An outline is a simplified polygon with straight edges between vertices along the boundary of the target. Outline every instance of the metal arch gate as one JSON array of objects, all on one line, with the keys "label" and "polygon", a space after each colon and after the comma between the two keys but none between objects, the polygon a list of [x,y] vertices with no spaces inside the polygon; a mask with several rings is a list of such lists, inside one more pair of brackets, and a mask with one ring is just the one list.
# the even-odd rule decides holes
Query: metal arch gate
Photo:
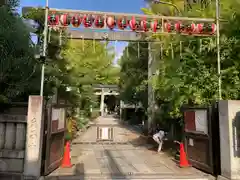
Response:
[{"label": "metal arch gate", "polygon": [[[45,34],[44,39],[45,45],[43,49],[44,55],[46,50],[46,46],[48,29],[52,28],[68,30],[69,39],[91,40],[95,40],[118,41],[133,41],[144,42],[148,43],[148,52],[151,52],[152,48],[151,46],[151,42],[158,42],[160,41],[142,40],[145,37],[155,33],[158,34],[176,34],[196,36],[215,36],[215,30],[217,39],[219,40],[219,18],[215,19],[211,18],[200,18],[178,17],[169,16],[149,15],[132,14],[124,13],[107,12],[93,11],[89,11],[66,9],[62,9],[48,8],[48,4],[46,4],[45,25]],[[98,26],[94,23],[96,18],[89,25],[88,22],[85,22],[88,26],[84,25],[84,28],[94,30],[89,32],[83,31],[71,30],[69,29],[71,22],[75,29],[84,24],[84,19],[89,15],[96,17],[102,16],[104,24],[102,27],[95,27]],[[151,53],[148,53],[148,79],[150,79],[153,74],[152,70],[154,58],[152,57]],[[151,85],[148,85],[148,97],[149,107],[153,108],[154,98],[154,93],[152,89]],[[196,29],[190,33],[186,30],[190,27],[181,22],[190,22],[194,21],[199,23]],[[113,28],[109,28],[107,24],[108,21],[108,17],[113,17],[115,22]],[[127,24],[125,28],[120,28],[118,23],[121,18],[127,20]],[[151,116],[148,116],[147,123],[145,123],[145,129],[149,131],[149,127],[151,126],[152,118]],[[100,29],[105,30],[114,29],[117,25],[119,31],[115,32],[111,31],[103,32],[95,32]],[[150,23],[151,29],[145,25],[145,29],[139,28],[141,25],[141,23]],[[51,24],[50,18],[51,20],[52,15],[57,17],[57,23]],[[218,49],[218,55],[217,59],[218,63],[218,67],[220,67],[219,48],[219,43],[217,43]],[[209,29],[206,31],[202,31],[198,33],[200,25],[204,29]],[[205,25],[210,23],[211,27]],[[66,21],[61,23],[61,19]],[[219,96],[221,96],[220,89],[219,91]],[[169,23],[170,22],[175,22],[175,24]],[[182,24],[184,28],[182,32]],[[120,19],[115,20],[115,17]],[[152,28],[152,23],[155,25]],[[220,74],[220,69],[217,73]],[[216,20],[217,25],[214,24]],[[73,25],[75,22],[77,26]],[[219,88],[221,88],[220,83],[219,84]],[[127,28],[129,25],[130,29]],[[68,22],[69,18],[71,20]],[[133,26],[136,28],[131,28]],[[190,26],[192,27],[192,23]],[[167,28],[165,27],[167,24]],[[132,32],[136,34],[132,34]]]},{"label": "metal arch gate", "polygon": [[[65,105],[57,102],[55,104],[51,102],[46,108],[45,123],[44,143],[43,147],[45,151],[43,151],[42,174],[46,175],[50,173],[54,170],[59,167],[62,158],[64,146],[64,136],[66,129],[65,115],[60,121],[63,121],[60,130],[58,126],[59,122],[55,121],[52,116],[54,109],[60,109],[66,106]],[[164,21],[190,21],[205,22],[209,22],[213,23],[216,19],[211,19],[180,17],[172,17],[147,15],[131,14],[119,13],[97,12],[86,11],[76,10],[52,9],[48,9],[48,4],[46,4],[44,38],[43,57],[47,56],[46,55],[47,42],[48,24],[48,19],[49,11],[66,14],[66,13],[71,14],[82,13],[86,14],[99,15],[103,15],[105,18],[109,15],[118,17],[122,16],[126,17],[133,16],[140,18],[155,19],[160,20],[160,31],[157,33],[165,34],[169,34],[169,33],[164,30]],[[136,36],[136,35],[133,36],[129,34],[130,30],[124,30],[127,34],[123,32],[107,33],[91,32],[90,34],[85,32],[78,32],[70,31],[70,38],[75,39],[84,39],[84,35],[88,39],[98,40],[119,41],[141,41],[141,35]],[[149,53],[149,60],[148,66],[149,71],[148,76],[151,77],[151,66],[152,62],[151,53]],[[192,34],[195,36],[211,36],[212,35],[196,34]],[[23,8],[23,12],[27,12],[29,8],[28,6],[27,8]],[[149,89],[150,96],[152,96],[152,91]],[[143,32],[146,34],[143,30],[139,32]],[[151,117],[147,120],[150,121]],[[176,33],[170,33],[171,35]],[[188,35],[187,33],[182,35]],[[149,51],[151,48],[149,45]],[[106,30],[106,25],[104,27]],[[144,42],[149,42],[148,40]],[[44,65],[42,67],[44,70]],[[44,77],[44,74],[41,75]],[[41,72],[44,73],[44,71]],[[43,89],[43,87],[40,88]]]}]

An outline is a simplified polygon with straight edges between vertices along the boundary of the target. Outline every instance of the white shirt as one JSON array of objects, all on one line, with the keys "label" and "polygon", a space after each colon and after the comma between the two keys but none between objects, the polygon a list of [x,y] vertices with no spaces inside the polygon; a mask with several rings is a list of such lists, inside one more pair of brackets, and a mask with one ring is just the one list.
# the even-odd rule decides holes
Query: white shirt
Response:
[{"label": "white shirt", "polygon": [[160,141],[164,139],[163,138],[165,134],[165,132],[161,130],[159,132],[153,135],[153,137],[158,138]]}]

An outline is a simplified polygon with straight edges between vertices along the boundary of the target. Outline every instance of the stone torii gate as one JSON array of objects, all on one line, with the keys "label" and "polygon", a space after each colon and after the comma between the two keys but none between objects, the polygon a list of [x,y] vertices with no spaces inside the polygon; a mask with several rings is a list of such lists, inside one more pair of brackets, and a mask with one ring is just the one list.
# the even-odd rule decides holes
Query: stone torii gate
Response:
[{"label": "stone torii gate", "polygon": [[100,101],[100,108],[101,116],[105,115],[104,114],[104,102],[105,96],[110,95],[118,96],[119,94],[118,90],[118,86],[116,85],[105,85],[99,84],[97,85],[93,85],[94,89],[96,90],[95,95],[97,95],[101,96]]}]

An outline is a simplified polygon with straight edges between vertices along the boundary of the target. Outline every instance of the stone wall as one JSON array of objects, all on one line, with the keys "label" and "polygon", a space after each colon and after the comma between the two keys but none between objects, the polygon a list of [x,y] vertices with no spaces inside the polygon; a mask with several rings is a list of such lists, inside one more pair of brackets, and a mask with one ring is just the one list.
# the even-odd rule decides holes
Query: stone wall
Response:
[{"label": "stone wall", "polygon": [[238,180],[240,179],[240,139],[239,134],[240,128],[239,130],[240,118],[240,101],[234,100],[223,100],[219,102],[219,113],[220,133],[220,137],[221,159],[221,176],[225,178],[225,179]]},{"label": "stone wall", "polygon": [[4,114],[0,114],[0,172],[1,172],[8,173],[6,172],[22,173],[24,168],[25,145],[26,137],[26,130],[27,118],[26,111],[27,107],[24,105],[20,107],[16,106],[7,110]]}]

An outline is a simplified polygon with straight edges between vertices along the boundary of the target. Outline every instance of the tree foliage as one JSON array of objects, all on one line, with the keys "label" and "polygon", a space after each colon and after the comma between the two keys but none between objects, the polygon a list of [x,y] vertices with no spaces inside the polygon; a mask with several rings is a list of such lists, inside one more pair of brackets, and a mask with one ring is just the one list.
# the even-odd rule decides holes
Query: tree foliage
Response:
[{"label": "tree foliage", "polygon": [[[160,73],[155,78],[155,88],[158,100],[166,103],[159,104],[162,109],[162,114],[175,118],[181,116],[180,108],[183,104],[194,105],[205,105],[209,104],[214,100],[218,100],[218,83],[216,45],[214,37],[206,38],[180,36],[168,37],[171,39],[164,43],[169,47],[169,41],[173,46],[174,56],[170,53],[166,54],[158,61],[161,61],[163,65],[159,66]],[[222,94],[224,99],[239,99],[239,65],[236,52],[239,41],[237,37],[235,26],[234,27],[229,23],[233,20],[235,23],[240,21],[240,20],[236,15],[233,19],[232,16],[237,12],[235,8],[240,6],[234,2],[230,3],[226,1],[222,5],[223,9],[228,9],[227,13],[223,13],[221,18],[227,20],[228,22],[221,25],[221,60]],[[214,13],[213,5],[209,5],[207,8],[201,9],[197,6],[186,12],[186,14],[198,16],[213,17]],[[225,33],[226,29],[231,31],[231,33]],[[169,113],[166,115],[166,108]],[[180,41],[182,45],[180,48]]]},{"label": "tree foliage", "polygon": [[[113,63],[114,54],[110,54],[109,49],[104,43],[89,41],[80,41],[68,40],[65,29],[61,31],[49,30],[47,49],[47,55],[45,65],[44,93],[45,97],[52,96],[56,89],[59,89],[61,94],[73,104],[84,109],[89,109],[89,105],[95,101],[96,99],[93,94],[92,84],[113,84],[118,83],[118,75],[119,69],[113,66],[112,61]],[[0,29],[1,62],[0,83],[0,99],[8,102],[14,100],[27,100],[28,95],[38,94],[40,90],[41,67],[42,62],[35,58],[36,47],[31,41],[30,34],[21,17],[13,15],[12,11],[17,5],[15,1],[10,7],[2,7],[0,12],[3,25]],[[28,14],[24,14],[24,18],[32,19],[40,25],[36,33],[38,38],[38,42],[42,43],[44,26],[44,10],[40,8],[29,9]],[[66,88],[70,89],[72,91],[66,92]],[[25,96],[21,99],[20,96],[24,94]]]},{"label": "tree foliage", "polygon": [[[158,116],[160,121],[165,121],[171,119],[177,119],[181,118],[180,108],[186,104],[192,106],[201,106],[210,104],[213,100],[218,100],[218,83],[216,41],[215,37],[204,38],[200,37],[173,35],[155,35],[151,38],[161,40],[162,44],[155,44],[155,49],[160,53],[161,48],[163,48],[163,54],[156,59],[158,72],[153,78],[149,79],[152,83],[155,93],[158,106]],[[223,99],[240,99],[240,86],[239,72],[240,68],[239,63],[239,38],[240,40],[239,32],[240,14],[238,10],[240,7],[240,3],[232,0],[228,1],[224,0],[221,3],[221,17],[224,21],[221,22],[220,33],[221,34],[220,41],[222,90],[222,95]],[[187,11],[183,11],[183,16],[198,17],[215,17],[215,2],[206,6],[208,7],[195,4]],[[166,5],[151,5],[149,9],[143,9],[144,13],[151,14],[160,14],[162,7],[168,9]],[[132,71],[136,72],[139,68],[136,62]],[[161,15],[171,15],[170,8],[168,12]],[[138,75],[134,75],[135,78],[142,74],[138,71]],[[131,64],[131,62],[126,62],[127,64]]]},{"label": "tree foliage", "polygon": [[[79,40],[69,40],[66,35],[68,35],[66,31],[61,29],[56,31],[54,30],[49,30],[47,54],[46,74],[45,83],[45,94],[51,93],[54,89],[59,88],[65,89],[70,86],[71,91],[65,94],[70,102],[77,105],[84,109],[89,109],[90,105],[96,101],[96,97],[94,95],[92,85],[95,84],[114,84],[118,82],[118,69],[113,66],[113,62],[114,54],[110,54],[109,51],[110,51],[106,43],[97,42],[93,41]],[[39,31],[37,33],[40,38],[43,32],[44,18],[44,10],[38,8],[30,10],[26,17],[37,21],[40,25]]]},{"label": "tree foliage", "polygon": [[122,100],[130,104],[134,104],[138,105],[140,102],[146,110],[148,105],[147,102],[147,81],[148,73],[147,75],[148,61],[148,53],[147,49],[148,47],[147,43],[129,43],[128,47],[124,50],[123,55],[120,60],[121,71],[120,74],[120,85],[121,93],[120,95]]},{"label": "tree foliage", "polygon": [[20,17],[15,15],[12,11],[18,3],[15,1],[9,1],[13,3],[0,7],[0,18],[1,22],[0,33],[0,57],[1,55],[0,64],[0,102],[8,102],[22,95],[32,89],[33,93],[36,89],[36,87],[32,86],[37,79],[36,75],[39,68],[33,54],[34,48],[30,38],[30,34],[27,28]]},{"label": "tree foliage", "polygon": [[103,43],[83,40],[69,40],[67,47],[61,53],[61,57],[65,60],[64,67],[63,67],[67,73],[67,77],[71,77],[68,81],[68,86],[76,88],[80,91],[81,98],[85,101],[81,104],[84,106],[92,102],[93,98],[93,92],[92,85],[97,84],[113,84],[117,83],[117,76],[118,78],[117,69],[112,65],[114,56],[108,53],[106,47]]}]

